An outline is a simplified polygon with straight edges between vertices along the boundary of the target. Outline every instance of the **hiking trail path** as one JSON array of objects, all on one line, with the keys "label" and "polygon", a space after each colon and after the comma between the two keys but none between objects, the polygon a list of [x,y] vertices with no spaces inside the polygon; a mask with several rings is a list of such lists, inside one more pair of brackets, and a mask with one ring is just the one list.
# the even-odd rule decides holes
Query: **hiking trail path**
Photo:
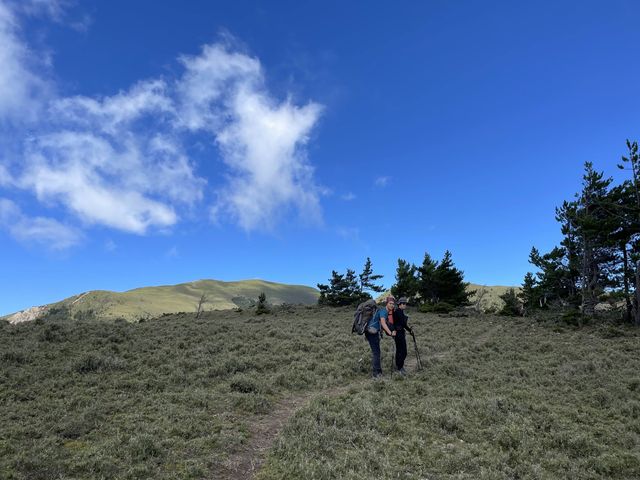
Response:
[{"label": "hiking trail path", "polygon": [[[278,402],[270,413],[256,418],[252,422],[248,441],[229,457],[216,471],[216,479],[225,480],[252,480],[260,470],[264,462],[267,453],[288,421],[296,412],[305,407],[314,399],[323,396],[333,397],[341,395],[353,388],[361,387],[373,381],[370,377],[344,385],[331,387],[326,389],[307,392],[287,397]],[[451,347],[438,352],[421,351],[423,368],[432,360],[447,358],[452,352]],[[496,326],[491,324],[483,332],[472,341],[472,345],[482,345],[492,338],[495,333]],[[415,372],[417,367],[417,360],[415,353],[411,351],[413,346],[407,341],[409,353],[404,364],[410,372]],[[387,372],[390,366],[386,363]],[[361,360],[368,358],[364,356]]]},{"label": "hiking trail path", "polygon": [[[216,469],[214,478],[222,480],[252,480],[260,470],[264,462],[267,453],[288,421],[296,412],[305,407],[314,399],[323,396],[333,397],[341,395],[353,388],[361,387],[374,380],[367,378],[344,385],[309,392],[284,398],[274,406],[273,410],[268,414],[260,416],[252,421],[250,429],[250,436],[246,444],[242,445],[239,450],[235,452],[220,466]],[[405,364],[410,372],[415,371],[417,364],[415,355],[406,358]]]}]

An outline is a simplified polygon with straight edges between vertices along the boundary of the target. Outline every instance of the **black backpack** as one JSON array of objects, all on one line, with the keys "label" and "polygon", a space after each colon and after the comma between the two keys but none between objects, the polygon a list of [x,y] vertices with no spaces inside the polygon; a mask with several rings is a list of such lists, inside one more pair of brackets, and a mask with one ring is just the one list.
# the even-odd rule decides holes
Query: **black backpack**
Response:
[{"label": "black backpack", "polygon": [[354,319],[352,329],[352,333],[356,333],[361,335],[365,332],[367,325],[369,321],[375,314],[377,310],[377,306],[375,300],[370,299],[360,304],[359,304],[354,315]]}]

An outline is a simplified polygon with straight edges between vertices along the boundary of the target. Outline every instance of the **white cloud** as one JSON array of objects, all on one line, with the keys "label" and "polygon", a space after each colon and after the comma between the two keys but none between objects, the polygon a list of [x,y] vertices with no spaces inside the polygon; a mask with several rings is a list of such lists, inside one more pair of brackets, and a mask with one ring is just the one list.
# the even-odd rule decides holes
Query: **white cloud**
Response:
[{"label": "white cloud", "polygon": [[[180,143],[171,132],[165,133],[155,129],[161,115],[171,115],[173,111],[172,101],[166,93],[166,84],[160,80],[136,83],[129,91],[100,99],[85,97],[73,97],[58,99],[50,107],[52,122],[61,129],[55,133],[41,134],[30,141],[25,151],[23,172],[18,181],[21,187],[31,190],[43,201],[63,205],[86,223],[102,225],[138,234],[145,234],[149,228],[167,228],[179,221],[174,204],[191,205],[202,199],[205,182],[194,173],[194,167],[183,152]],[[153,120],[152,124],[139,126],[138,122],[148,122],[151,115]]]},{"label": "white cloud", "polygon": [[296,107],[289,99],[278,104],[264,88],[262,71],[258,61],[240,53],[228,51],[223,45],[204,46],[202,54],[197,57],[183,57],[186,73],[179,83],[182,123],[192,129],[203,129],[213,133],[229,171],[227,186],[218,192],[218,200],[212,209],[213,218],[228,215],[246,230],[273,227],[292,206],[302,217],[313,222],[319,221],[321,216],[319,198],[323,190],[313,182],[313,169],[307,161],[304,149],[311,131],[318,121],[322,107],[314,103]]},{"label": "white cloud", "polygon": [[347,193],[342,195],[341,198],[342,200],[347,201],[352,201],[356,199],[357,198],[355,194],[351,192],[349,192]]},{"label": "white cloud", "polygon": [[[0,113],[0,119],[32,119],[28,132],[23,131],[21,154],[17,159],[0,158],[0,186],[29,190],[48,208],[62,207],[85,225],[100,225],[137,234],[170,228],[179,221],[183,210],[191,209],[203,200],[207,181],[196,174],[196,164],[188,157],[184,143],[195,135],[204,135],[219,148],[224,168],[218,170],[225,183],[213,193],[216,199],[210,210],[215,220],[228,219],[246,230],[271,228],[293,209],[307,221],[318,222],[321,218],[320,198],[324,191],[314,180],[314,171],[306,156],[306,146],[323,108],[314,102],[296,106],[291,99],[279,102],[266,90],[262,68],[258,60],[221,43],[205,45],[199,55],[179,57],[184,73],[174,81],[158,78],[138,82],[128,89],[109,96],[56,96],[50,84],[39,76],[30,61],[34,56],[19,36],[18,8],[0,0]],[[65,1],[30,0],[20,6],[21,11],[45,13],[56,20],[63,18]],[[14,132],[6,129],[0,144],[14,138]]]},{"label": "white cloud", "polygon": [[0,164],[0,187],[10,185],[12,182],[12,178],[8,170],[4,165]]},{"label": "white cloud", "polygon": [[0,122],[29,122],[36,119],[42,105],[42,101],[50,93],[50,85],[36,73],[36,57],[19,38],[19,23],[12,9],[4,2],[0,0]]},{"label": "white cloud", "polygon": [[180,60],[185,69],[185,73],[178,83],[177,90],[181,106],[179,115],[181,123],[189,129],[196,130],[202,129],[216,132],[227,115],[230,101],[240,85],[250,88],[256,88],[262,81],[261,67],[259,61],[244,54],[228,51],[224,45],[218,44],[204,46],[200,56],[182,56]]},{"label": "white cloud", "polygon": [[386,187],[388,184],[391,178],[387,176],[380,176],[376,178],[374,182],[375,186],[382,187]]},{"label": "white cloud", "polygon": [[342,238],[347,240],[358,241],[360,240],[360,229],[353,227],[337,227],[336,232],[338,236]]},{"label": "white cloud", "polygon": [[[177,220],[177,215],[171,206],[145,196],[147,192],[153,193],[159,186],[153,183],[154,165],[145,165],[144,160],[135,145],[126,145],[124,150],[116,151],[108,141],[90,134],[66,131],[40,137],[31,144],[25,156],[27,166],[18,181],[21,186],[34,191],[41,201],[61,203],[89,224],[99,224],[134,233],[144,234],[150,226],[165,227],[173,225]],[[149,172],[151,178],[144,178],[145,171]]]},{"label": "white cloud", "polygon": [[128,92],[120,92],[113,96],[99,99],[83,96],[78,96],[59,99],[52,103],[52,115],[59,120],[72,121],[89,128],[98,129],[104,133],[113,134],[118,133],[118,129],[124,127],[146,115],[155,114],[153,115],[169,114],[173,112],[172,100],[168,97],[167,86],[163,80],[153,80],[136,83]]},{"label": "white cloud", "polygon": [[63,224],[55,219],[40,217],[27,217],[14,202],[7,199],[0,198],[0,227],[6,230],[15,238],[19,241],[27,243],[37,243],[46,247],[52,250],[63,250],[78,245],[82,239],[82,234],[76,229]]}]

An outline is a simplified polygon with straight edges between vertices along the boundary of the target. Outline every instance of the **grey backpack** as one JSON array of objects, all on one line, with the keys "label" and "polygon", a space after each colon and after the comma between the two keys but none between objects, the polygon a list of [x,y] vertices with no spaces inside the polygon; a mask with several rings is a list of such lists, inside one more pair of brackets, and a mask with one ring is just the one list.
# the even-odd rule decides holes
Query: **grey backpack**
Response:
[{"label": "grey backpack", "polygon": [[354,315],[354,319],[352,329],[352,333],[356,333],[361,336],[365,331],[368,323],[375,314],[377,310],[377,305],[374,299],[371,299],[359,304]]}]

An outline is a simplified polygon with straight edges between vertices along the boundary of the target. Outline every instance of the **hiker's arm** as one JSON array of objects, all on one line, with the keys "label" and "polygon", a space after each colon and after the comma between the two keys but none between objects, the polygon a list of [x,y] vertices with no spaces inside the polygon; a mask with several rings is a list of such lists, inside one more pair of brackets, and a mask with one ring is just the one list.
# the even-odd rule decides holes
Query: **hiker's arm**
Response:
[{"label": "hiker's arm", "polygon": [[405,329],[411,333],[413,333],[413,332],[412,328],[408,325],[409,318],[403,311],[404,319]]},{"label": "hiker's arm", "polygon": [[394,332],[391,331],[387,325],[386,319],[387,318],[381,315],[380,319],[381,323],[381,325],[383,329],[387,335],[392,336]]}]

